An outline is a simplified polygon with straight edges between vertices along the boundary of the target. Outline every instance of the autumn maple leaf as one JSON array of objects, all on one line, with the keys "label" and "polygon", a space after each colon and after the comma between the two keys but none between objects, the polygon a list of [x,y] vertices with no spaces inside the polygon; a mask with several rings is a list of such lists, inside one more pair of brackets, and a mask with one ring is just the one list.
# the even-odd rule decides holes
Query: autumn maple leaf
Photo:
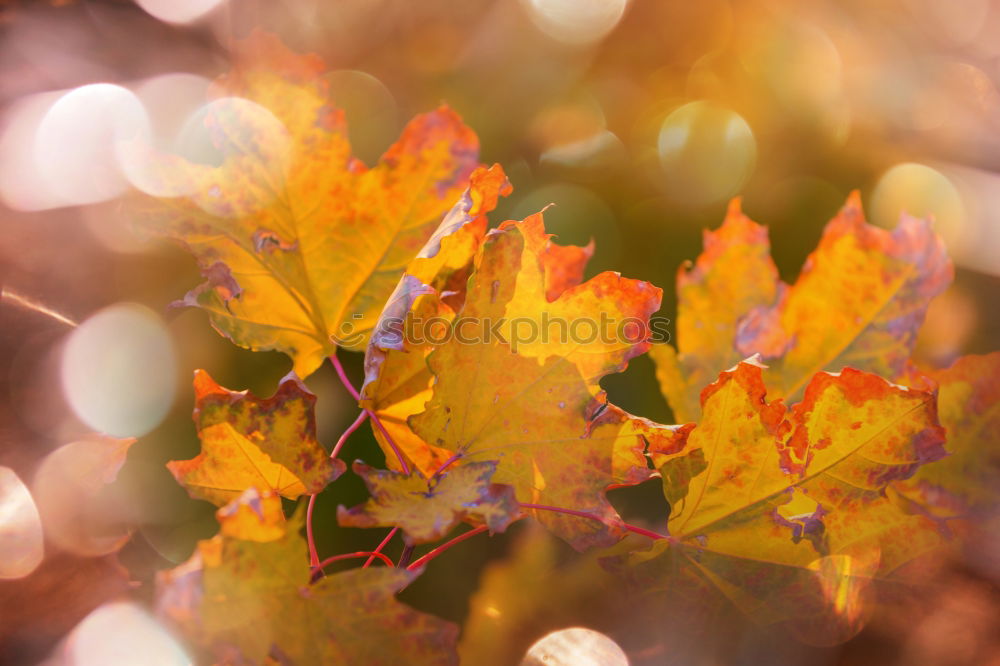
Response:
[{"label": "autumn maple leaf", "polygon": [[487,461],[468,463],[426,478],[418,470],[408,474],[374,469],[356,460],[352,470],[364,480],[372,497],[364,504],[348,509],[342,506],[338,507],[338,523],[348,527],[400,527],[404,532],[408,543],[427,543],[440,540],[463,520],[484,524],[493,532],[502,532],[521,512],[510,487],[491,483],[497,467],[495,462]]},{"label": "autumn maple leaf", "polygon": [[913,510],[924,512],[937,519],[949,521],[955,519],[976,522],[996,515],[1000,504],[998,481],[1000,477],[1000,351],[983,356],[973,355],[960,358],[951,367],[929,373],[930,377],[938,386],[938,406],[941,422],[947,432],[946,448],[949,455],[939,462],[921,467],[913,477],[893,484],[892,489],[910,503]]},{"label": "autumn maple leaf", "polygon": [[274,37],[259,33],[236,45],[234,70],[214,84],[206,122],[224,159],[219,166],[196,164],[173,157],[160,157],[156,163],[161,199],[143,198],[136,202],[145,229],[178,241],[196,257],[207,281],[189,293],[182,303],[206,309],[214,327],[238,345],[254,350],[279,350],[291,356],[296,374],[306,378],[339,346],[363,351],[377,316],[404,269],[435,230],[442,215],[465,188],[470,174],[477,164],[478,139],[447,107],[416,117],[371,170],[352,157],[343,114],[332,105],[319,57],[293,55]]},{"label": "autumn maple leaf", "polygon": [[[665,593],[687,587],[707,586],[762,622],[787,620],[805,607],[827,610],[826,637],[835,636],[832,625],[841,620],[848,635],[860,629],[861,606],[837,607],[836,585],[857,597],[871,580],[891,576],[904,565],[941,545],[942,539],[933,520],[906,512],[884,494],[892,482],[911,477],[921,466],[944,457],[944,431],[937,421],[935,393],[899,387],[871,374],[849,369],[837,374],[817,373],[806,387],[804,399],[789,410],[781,400],[767,402],[762,366],[749,360],[724,373],[702,393],[702,415],[683,452],[651,453],[663,477],[665,496],[670,503],[669,538],[656,542],[650,551],[634,555],[630,563],[648,591]],[[683,586],[671,579],[678,574],[688,580]]]},{"label": "autumn maple leaf", "polygon": [[798,401],[815,372],[853,367],[897,381],[905,374],[918,331],[930,300],[951,282],[953,270],[941,239],[932,231],[929,222],[905,216],[892,233],[865,223],[859,196],[855,193],[827,226],[816,250],[810,255],[794,286],[781,283],[770,257],[766,229],[744,217],[735,201],[721,229],[705,233],[705,249],[691,270],[682,267],[678,275],[677,351],[667,345],[657,345],[651,350],[662,389],[679,421],[695,420],[700,390],[717,374],[740,359],[760,352],[768,366],[763,375],[770,395]]},{"label": "autumn maple leaf", "polygon": [[286,522],[282,516],[279,496],[250,489],[217,514],[222,531],[214,538],[200,542],[189,561],[158,576],[157,603],[160,614],[176,625],[213,659],[228,663],[269,663],[269,658],[281,663],[308,664],[383,664],[416,663],[434,665],[456,664],[455,645],[458,629],[449,622],[415,611],[395,600],[395,594],[418,574],[409,570],[383,567],[351,570],[324,577],[311,585],[306,543],[299,533],[303,521],[299,513]]},{"label": "autumn maple leaf", "polygon": [[379,426],[372,429],[385,454],[388,466],[398,470],[400,465],[393,447],[429,479],[452,454],[446,450],[430,445],[412,431],[407,424],[407,418],[423,411],[424,404],[430,399],[433,377],[425,358],[435,348],[427,339],[429,327],[418,326],[416,331],[412,331],[414,322],[451,322],[465,295],[465,283],[472,268],[472,262],[483,240],[488,222],[486,215],[495,208],[499,197],[508,195],[512,189],[500,164],[487,169],[480,167],[471,175],[469,186],[442,221],[438,228],[407,268],[382,310],[365,354],[365,378],[361,393],[361,405],[372,410],[393,441],[392,447]]},{"label": "autumn maple leaf", "polygon": [[[545,233],[541,213],[520,222],[507,222],[489,234],[477,256],[463,304],[455,321],[479,322],[482,335],[475,341],[466,340],[468,331],[450,337],[427,357],[436,380],[425,410],[407,420],[414,433],[429,444],[451,452],[463,462],[489,460],[498,462],[494,482],[511,485],[520,503],[570,508],[597,516],[602,522],[540,511],[537,518],[577,548],[613,543],[625,533],[619,518],[603,494],[609,485],[635,483],[650,477],[645,456],[647,442],[666,449],[681,447],[685,431],[633,417],[607,403],[598,383],[604,375],[624,369],[629,359],[645,351],[648,318],[659,307],[660,291],[651,285],[607,272],[578,285],[582,271],[566,271],[563,257]],[[585,320],[596,326],[595,313],[609,313],[616,323],[628,320],[640,325],[631,340],[598,336],[585,342],[556,334],[515,340],[515,321],[533,321],[538,332],[545,322]]]},{"label": "autumn maple leaf", "polygon": [[250,487],[273,491],[290,499],[319,491],[345,471],[344,462],[331,458],[317,440],[314,414],[316,398],[296,376],[290,375],[282,380],[275,395],[262,400],[245,391],[237,392],[220,387],[203,369],[195,373],[195,420],[202,446],[202,452],[194,459],[167,463],[168,468],[193,497],[206,500],[221,506],[235,499]]}]

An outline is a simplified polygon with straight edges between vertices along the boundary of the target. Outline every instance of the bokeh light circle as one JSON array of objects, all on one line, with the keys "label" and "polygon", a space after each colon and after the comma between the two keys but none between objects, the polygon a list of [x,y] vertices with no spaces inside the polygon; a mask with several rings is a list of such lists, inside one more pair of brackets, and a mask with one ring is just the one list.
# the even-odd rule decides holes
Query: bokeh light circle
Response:
[{"label": "bokeh light circle", "polygon": [[210,80],[197,75],[185,73],[168,73],[144,80],[134,87],[135,94],[145,107],[149,120],[149,130],[139,140],[123,144],[119,151],[122,171],[131,185],[148,194],[160,197],[173,197],[187,195],[193,190],[192,183],[171,173],[173,166],[169,160],[172,154],[178,154],[178,144],[182,132],[190,117],[204,106],[210,84]]},{"label": "bokeh light circle", "polygon": [[96,313],[72,332],[63,351],[61,366],[61,379],[64,395],[76,415],[85,423],[97,431],[120,437],[134,437],[146,434],[160,423],[172,405],[176,386],[176,354],[169,334],[160,319],[149,309],[137,304],[124,303],[115,305]]},{"label": "bokeh light circle", "polygon": [[112,485],[124,460],[124,452],[134,440],[119,440],[94,436],[65,444],[45,457],[34,476],[32,490],[40,514],[47,539],[61,549],[83,556],[98,556],[114,552],[119,549],[132,533],[128,513],[132,510],[115,491]]},{"label": "bokeh light circle", "polygon": [[964,243],[965,211],[960,193],[953,182],[943,173],[929,166],[910,162],[896,165],[887,170],[880,178],[871,196],[871,213],[873,222],[886,228],[894,229],[903,213],[918,217],[933,217],[935,230],[943,237],[951,252],[959,251]]},{"label": "bokeh light circle", "polygon": [[114,602],[99,607],[78,624],[67,638],[64,648],[65,659],[63,663],[69,666],[131,666],[140,663],[146,666],[188,666],[194,663],[174,638],[163,629],[146,611],[136,604],[127,602]]},{"label": "bokeh light circle", "polygon": [[609,637],[597,631],[580,627],[573,627],[552,632],[535,642],[529,649],[521,662],[521,666],[628,666],[629,660],[619,645]]},{"label": "bokeh light circle", "polygon": [[353,155],[368,165],[374,164],[389,145],[395,140],[398,130],[397,103],[392,94],[382,81],[367,72],[355,70],[337,70],[326,75],[325,79],[329,87],[329,92],[338,109],[343,110],[346,119]]},{"label": "bokeh light circle", "polygon": [[193,22],[201,18],[222,4],[225,0],[135,0],[141,8],[154,17],[165,22],[177,24],[184,24]]},{"label": "bokeh light circle", "polygon": [[82,86],[68,92],[52,105],[39,123],[34,139],[34,164],[51,193],[64,205],[81,205],[99,202],[115,197],[125,191],[127,183],[119,165],[121,149],[136,141],[145,141],[149,133],[149,121],[143,104],[131,91],[113,84],[100,83]]},{"label": "bokeh light circle", "polygon": [[3,115],[0,136],[0,199],[7,206],[16,210],[35,211],[61,206],[61,199],[51,192],[44,177],[35,161],[35,138],[39,125],[51,107],[62,95],[64,91],[35,94],[19,99],[8,106]]},{"label": "bokeh light circle", "polygon": [[529,15],[536,27],[553,39],[569,44],[582,45],[594,43],[607,35],[620,21],[627,7],[628,0],[524,0]]},{"label": "bokeh light circle", "polygon": [[[281,120],[269,109],[250,100],[238,97],[222,97],[202,106],[189,116],[178,135],[172,151],[191,164],[198,186],[189,198],[210,215],[233,218],[253,215],[270,205],[277,194],[273,183],[286,179],[293,152],[292,137]],[[203,167],[220,167],[212,178],[213,185],[205,190],[205,177],[210,170]],[[181,172],[180,186],[188,176]]]},{"label": "bokeh light circle", "polygon": [[752,173],[756,162],[756,141],[749,125],[740,115],[729,109],[703,101],[684,104],[669,114],[662,123],[658,139],[658,147],[666,194],[679,203],[692,206],[707,205],[721,201],[739,193]]},{"label": "bokeh light circle", "polygon": [[0,579],[15,579],[29,575],[43,560],[43,533],[40,515],[29,490],[12,469],[0,465]]}]

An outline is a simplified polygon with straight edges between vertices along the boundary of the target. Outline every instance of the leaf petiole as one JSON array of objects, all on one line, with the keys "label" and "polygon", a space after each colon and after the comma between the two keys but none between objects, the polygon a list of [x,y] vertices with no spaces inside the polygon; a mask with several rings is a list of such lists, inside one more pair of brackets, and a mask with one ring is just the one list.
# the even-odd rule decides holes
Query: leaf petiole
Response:
[{"label": "leaf petiole", "polygon": [[[410,470],[409,466],[397,445],[376,414],[370,408],[364,407],[364,412],[369,416],[385,438],[390,447],[393,451],[397,458],[404,474],[409,474]],[[336,371],[341,382],[355,400],[360,402],[360,395],[347,376],[345,371],[335,352],[329,356],[329,358]]]},{"label": "leaf petiole", "polygon": [[371,551],[360,551],[349,553],[332,556],[327,558],[315,566],[311,582],[314,582],[322,576],[322,570],[327,566],[335,562],[343,560],[364,557],[375,558],[379,558],[390,567],[394,566],[392,560],[382,553]]},{"label": "leaf petiole", "polygon": [[372,555],[365,563],[362,568],[368,568],[374,560],[376,556],[380,553],[391,540],[398,531],[399,527],[393,527],[372,553]]},{"label": "leaf petiole", "polygon": [[[570,509],[545,505],[521,503],[520,507],[525,508],[548,511],[581,517],[601,522],[605,522],[600,517],[592,513]],[[666,535],[660,534],[653,531],[623,522],[622,524],[626,530],[653,539],[665,539],[670,538]]]},{"label": "leaf petiole", "polygon": [[[319,566],[319,560],[314,538],[313,523],[313,513],[317,498],[317,493],[310,496],[307,508],[306,521],[307,540],[310,559],[310,566],[315,567]],[[331,459],[336,458],[349,437],[358,429],[368,416],[368,412],[364,411],[359,414],[357,419],[348,427],[340,437],[330,454]]]},{"label": "leaf petiole", "polygon": [[367,419],[370,414],[366,411],[362,411],[357,418],[344,432],[340,437],[331,452],[330,457],[335,458],[339,455],[340,451],[348,439],[363,423]]},{"label": "leaf petiole", "polygon": [[434,549],[407,566],[408,571],[416,570],[424,566],[428,562],[434,559],[452,547],[478,534],[488,530],[488,526],[483,525],[463,533]]}]

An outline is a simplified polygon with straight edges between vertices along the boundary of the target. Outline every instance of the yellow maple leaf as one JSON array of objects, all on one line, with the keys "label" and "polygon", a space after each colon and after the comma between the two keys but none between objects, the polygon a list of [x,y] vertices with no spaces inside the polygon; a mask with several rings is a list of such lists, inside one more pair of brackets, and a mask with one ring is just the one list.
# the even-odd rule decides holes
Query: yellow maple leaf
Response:
[{"label": "yellow maple leaf", "polygon": [[416,117],[371,170],[351,155],[343,113],[333,106],[318,57],[293,55],[273,37],[257,33],[236,48],[234,71],[215,82],[206,120],[223,160],[218,166],[194,163],[175,157],[162,157],[154,169],[162,182],[157,190],[182,196],[141,199],[136,203],[144,228],[182,243],[198,260],[207,281],[189,293],[181,303],[206,309],[215,328],[240,346],[254,350],[279,350],[291,356],[298,376],[309,376],[337,346],[363,351],[378,314],[406,266],[433,233],[443,213],[461,193],[477,163],[478,139],[453,110],[444,107]]},{"label": "yellow maple leaf", "polygon": [[[648,349],[648,319],[659,306],[661,291],[652,285],[607,271],[581,284],[548,267],[562,261],[545,232],[541,213],[520,222],[507,222],[489,234],[477,257],[463,305],[452,324],[452,335],[430,354],[427,361],[436,378],[431,398],[423,412],[408,419],[416,436],[467,461],[495,460],[498,464],[493,481],[513,486],[518,502],[575,509],[600,517],[600,521],[537,510],[537,518],[577,548],[613,543],[625,533],[619,517],[604,495],[609,485],[636,483],[650,477],[644,452],[649,441],[665,449],[682,447],[685,430],[656,424],[627,414],[607,402],[598,382],[605,374],[623,370],[630,359]],[[598,313],[606,313],[613,324],[601,334]],[[618,326],[624,322],[636,325],[628,334],[618,335]]]},{"label": "yellow maple leaf", "polygon": [[331,460],[317,440],[314,412],[316,398],[293,374],[282,380],[275,395],[261,400],[245,391],[237,392],[220,387],[203,369],[195,373],[195,419],[202,445],[202,452],[192,460],[168,462],[167,467],[192,496],[222,506],[237,498],[248,488],[274,492],[290,499],[318,492],[343,473],[345,466],[341,460]]}]

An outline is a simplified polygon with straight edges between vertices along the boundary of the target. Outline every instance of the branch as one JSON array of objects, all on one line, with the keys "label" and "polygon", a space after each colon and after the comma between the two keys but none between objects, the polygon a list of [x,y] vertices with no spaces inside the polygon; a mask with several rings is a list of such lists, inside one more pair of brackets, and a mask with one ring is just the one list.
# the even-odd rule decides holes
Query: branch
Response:
[{"label": "branch", "polygon": [[455,545],[476,535],[487,530],[487,526],[483,525],[463,533],[447,542],[439,546],[407,566],[407,570],[410,571],[421,568],[428,562],[432,560]]},{"label": "branch", "polygon": [[360,394],[350,381],[346,374],[346,373],[335,352],[328,357],[336,371],[341,382],[356,401],[360,401]]},{"label": "branch", "polygon": [[380,543],[372,553],[371,557],[366,561],[362,568],[368,568],[378,554],[379,555],[386,545],[390,542],[394,535],[398,532],[399,528],[394,526],[388,533],[381,543]]},{"label": "branch", "polygon": [[390,558],[383,554],[371,551],[359,551],[351,553],[337,555],[329,557],[317,564],[314,568],[312,582],[315,582],[322,574],[325,567],[337,561],[348,559],[364,557],[375,557],[379,558],[389,566],[394,566]]},{"label": "branch", "polygon": [[[535,504],[527,504],[523,503],[519,505],[524,508],[548,511],[581,517],[604,523],[603,519],[595,514],[571,509]],[[670,537],[637,526],[626,523],[621,523],[628,531],[645,536],[652,539],[666,539]]]},{"label": "branch", "polygon": [[[410,469],[408,463],[400,450],[378,417],[371,409],[364,407],[363,409],[372,420],[381,432],[400,463],[400,466],[404,474],[410,474]],[[341,382],[356,401],[361,402],[360,394],[347,377],[343,367],[335,353],[329,356],[330,360],[336,371]]]},{"label": "branch", "polygon": [[311,567],[319,567],[319,559],[314,537],[313,524],[313,513],[317,496],[316,494],[312,494],[309,499],[306,516],[306,524],[307,540],[310,563]]},{"label": "branch", "polygon": [[368,411],[362,411],[357,418],[345,431],[338,440],[330,454],[330,458],[336,458],[345,443],[351,434],[357,430],[368,417]]},{"label": "branch", "polygon": [[[311,567],[317,567],[319,564],[318,554],[315,543],[313,527],[313,513],[317,498],[317,494],[311,494],[307,507],[306,522],[307,540]],[[340,437],[330,454],[331,459],[336,458],[349,437],[364,421],[368,416],[368,412],[361,412],[358,417],[344,432]]]}]

